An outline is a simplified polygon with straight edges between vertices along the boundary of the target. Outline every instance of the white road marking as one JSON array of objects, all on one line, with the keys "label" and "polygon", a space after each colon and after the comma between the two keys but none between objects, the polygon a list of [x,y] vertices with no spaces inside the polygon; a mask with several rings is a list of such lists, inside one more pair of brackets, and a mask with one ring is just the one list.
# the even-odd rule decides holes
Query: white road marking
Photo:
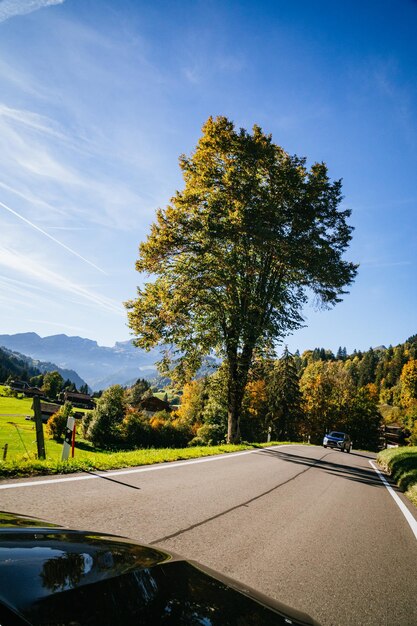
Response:
[{"label": "white road marking", "polygon": [[383,475],[378,469],[373,461],[369,460],[370,464],[378,475],[384,485],[385,486],[405,517],[417,541],[417,521],[388,482]]},{"label": "white road marking", "polygon": [[[234,457],[256,453],[259,449],[240,452],[226,453],[219,456],[207,457],[197,459],[172,462],[168,462],[131,469],[103,472],[96,473],[93,475],[74,476],[62,478],[54,478],[43,480],[36,480],[25,482],[18,482],[14,483],[0,484],[0,490],[21,488],[28,487],[35,487],[41,485],[49,485],[58,483],[71,482],[96,479],[103,477],[119,476],[124,475],[181,467],[188,465],[206,462],[223,460]],[[282,446],[273,446],[264,449],[272,449],[280,447],[290,447],[291,444]]]}]

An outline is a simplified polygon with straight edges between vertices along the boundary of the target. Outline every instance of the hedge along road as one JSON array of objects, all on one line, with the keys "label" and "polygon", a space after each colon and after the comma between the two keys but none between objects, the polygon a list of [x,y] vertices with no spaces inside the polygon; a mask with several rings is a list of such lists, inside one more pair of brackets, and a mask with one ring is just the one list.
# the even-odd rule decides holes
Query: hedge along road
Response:
[{"label": "hedge along road", "polygon": [[[145,543],[151,543],[194,559],[256,588],[270,596],[309,613],[324,625],[352,624],[388,626],[417,624],[417,580],[415,573],[417,558],[417,540],[404,515],[369,462],[375,455],[360,452],[347,454],[318,447],[279,446],[272,448],[107,473],[0,481],[1,509],[35,516],[68,526],[124,535]],[[399,493],[401,501],[415,521],[416,509]]]}]

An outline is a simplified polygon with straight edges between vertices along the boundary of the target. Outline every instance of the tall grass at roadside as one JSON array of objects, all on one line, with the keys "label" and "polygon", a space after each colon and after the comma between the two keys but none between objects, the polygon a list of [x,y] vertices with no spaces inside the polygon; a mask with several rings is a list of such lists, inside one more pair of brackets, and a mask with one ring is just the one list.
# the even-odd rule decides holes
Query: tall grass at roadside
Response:
[{"label": "tall grass at roadside", "polygon": [[286,442],[271,442],[267,444],[252,444],[248,443],[236,445],[229,444],[175,449],[140,449],[131,451],[109,452],[85,452],[82,458],[76,458],[63,462],[56,458],[43,460],[33,459],[18,459],[4,462],[0,461],[0,476],[6,478],[40,475],[68,473],[84,471],[88,472],[102,470],[118,469],[128,467],[147,465],[164,462],[170,462],[254,449],[281,444]]},{"label": "tall grass at roadside", "polygon": [[378,464],[386,471],[390,474],[400,488],[411,501],[417,506],[417,446],[407,447],[392,448],[381,451],[377,457]]}]

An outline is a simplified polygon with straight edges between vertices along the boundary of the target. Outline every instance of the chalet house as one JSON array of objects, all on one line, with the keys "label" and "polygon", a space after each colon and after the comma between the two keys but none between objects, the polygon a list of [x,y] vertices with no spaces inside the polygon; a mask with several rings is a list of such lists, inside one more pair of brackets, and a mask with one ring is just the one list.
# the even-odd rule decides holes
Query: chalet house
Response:
[{"label": "chalet house", "polygon": [[88,409],[95,409],[95,403],[92,397],[88,394],[81,393],[68,391],[64,391],[59,394],[59,399],[62,403],[69,402],[75,407],[79,408]]},{"label": "chalet house", "polygon": [[153,396],[148,398],[142,399],[139,404],[139,408],[145,412],[146,414],[151,415],[157,412],[162,411],[166,411],[171,412],[172,410],[168,402],[162,400],[155,396]]},{"label": "chalet house", "polygon": [[40,407],[42,419],[43,422],[46,423],[50,417],[58,411],[61,407],[61,405],[53,403],[47,402],[40,402]]},{"label": "chalet house", "polygon": [[19,380],[12,380],[9,384],[10,389],[11,389],[15,391],[23,391],[26,389],[30,388],[30,384],[28,382]]},{"label": "chalet house", "polygon": [[44,392],[40,389],[36,387],[28,387],[30,388],[26,388],[23,390],[23,394],[27,397],[33,397],[37,396],[41,398],[45,397],[45,396]]},{"label": "chalet house", "polygon": [[9,385],[12,390],[21,392],[27,397],[36,397],[34,396],[44,397],[45,395],[42,390],[36,387],[31,387],[29,383],[25,381],[16,380],[12,380]]}]

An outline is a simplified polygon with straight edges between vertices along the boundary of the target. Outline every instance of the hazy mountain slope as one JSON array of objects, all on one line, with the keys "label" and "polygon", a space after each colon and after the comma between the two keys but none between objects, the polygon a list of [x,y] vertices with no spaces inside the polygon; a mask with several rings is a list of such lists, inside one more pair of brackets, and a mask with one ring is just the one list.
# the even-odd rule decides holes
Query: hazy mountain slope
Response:
[{"label": "hazy mountain slope", "polygon": [[51,362],[66,370],[75,370],[87,383],[94,390],[104,388],[116,383],[124,384],[129,380],[140,378],[153,378],[156,374],[155,362],[159,359],[159,353],[156,349],[148,353],[134,347],[131,341],[118,342],[112,347],[99,346],[96,341],[75,336],[71,337],[64,334],[55,335],[42,338],[34,332],[11,335],[0,335],[0,346],[4,346],[10,350],[18,351],[35,359]]},{"label": "hazy mountain slope", "polygon": [[[58,371],[65,381],[69,380],[74,383],[78,390],[79,388],[87,383],[79,376],[76,371],[69,369],[61,368],[54,363],[41,361],[15,351],[3,347],[1,348],[2,366],[3,364],[1,380],[5,380],[9,374],[10,375],[20,378],[26,371],[29,377],[52,371]],[[10,369],[9,373],[5,376],[3,371],[8,365]]]},{"label": "hazy mountain slope", "polygon": [[14,354],[10,351],[4,348],[0,348],[0,381],[5,382],[10,375],[14,378],[29,377],[35,376],[41,374],[40,370],[33,366],[28,366],[28,363],[17,353]]}]

